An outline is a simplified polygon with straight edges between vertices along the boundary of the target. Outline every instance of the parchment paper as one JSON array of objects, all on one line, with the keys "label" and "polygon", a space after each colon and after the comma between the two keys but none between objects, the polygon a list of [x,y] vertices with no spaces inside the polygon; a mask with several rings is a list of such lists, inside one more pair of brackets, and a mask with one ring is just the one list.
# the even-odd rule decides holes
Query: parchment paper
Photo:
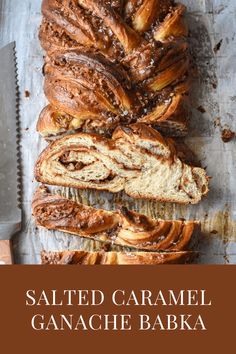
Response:
[{"label": "parchment paper", "polygon": [[[116,203],[122,202],[128,207],[154,217],[172,218],[179,217],[201,219],[203,233],[200,239],[198,263],[236,263],[236,181],[236,139],[226,144],[221,141],[221,131],[226,124],[231,130],[236,131],[236,120],[234,116],[236,111],[236,4],[235,0],[183,0],[189,10],[187,16],[190,28],[190,40],[192,52],[196,65],[194,86],[191,99],[192,103],[192,113],[190,131],[186,141],[199,158],[212,178],[210,185],[211,190],[208,196],[200,204],[193,206],[182,206],[143,201],[135,201],[128,197],[120,194],[113,196],[108,193],[61,190],[67,195],[91,205],[104,208],[114,209]],[[43,92],[43,78],[41,69],[43,64],[43,53],[38,40],[38,29],[41,18],[40,8],[41,0],[0,0],[0,45],[2,46],[13,40],[17,43],[18,68],[20,92],[22,173],[22,183],[23,227],[22,232],[14,238],[14,250],[16,262],[31,264],[40,262],[39,254],[42,249],[51,250],[73,249],[78,248],[93,249],[102,247],[99,243],[89,242],[78,237],[70,236],[57,232],[52,232],[36,228],[31,213],[31,205],[32,195],[37,185],[34,181],[33,168],[40,151],[47,145],[35,131],[36,122],[39,114],[46,102]],[[28,98],[26,90],[31,94]]]}]

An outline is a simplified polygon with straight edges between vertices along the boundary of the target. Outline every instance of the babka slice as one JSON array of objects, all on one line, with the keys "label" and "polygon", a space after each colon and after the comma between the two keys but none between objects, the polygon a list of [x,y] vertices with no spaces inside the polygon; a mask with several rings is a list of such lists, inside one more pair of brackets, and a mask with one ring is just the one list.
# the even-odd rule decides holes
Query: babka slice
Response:
[{"label": "babka slice", "polygon": [[127,127],[120,127],[115,130],[111,140],[96,134],[80,133],[67,136],[52,143],[41,154],[36,164],[35,171],[35,176],[38,181],[46,184],[79,188],[86,188],[109,191],[115,193],[124,190],[130,197],[137,198],[152,199],[165,202],[188,203],[194,204],[199,202],[208,191],[208,178],[204,169],[184,163],[178,154],[172,140],[163,138],[157,131],[143,124],[136,123]]},{"label": "babka slice", "polygon": [[51,230],[56,230],[88,238],[105,242],[111,244],[135,248],[142,250],[155,251],[180,251],[190,249],[197,241],[197,237],[200,230],[200,223],[194,221],[172,220],[155,220],[143,215],[127,209],[123,207],[116,211],[110,211],[94,208],[57,195],[50,194],[46,188],[42,186],[35,193],[32,205],[34,217],[37,225]]},{"label": "babka slice", "polygon": [[151,265],[174,264],[179,264],[188,263],[192,260],[194,256],[194,252],[174,252],[166,253],[144,252],[102,252],[89,252],[77,250],[72,251],[50,252],[43,251],[41,255],[42,264],[47,265]]}]

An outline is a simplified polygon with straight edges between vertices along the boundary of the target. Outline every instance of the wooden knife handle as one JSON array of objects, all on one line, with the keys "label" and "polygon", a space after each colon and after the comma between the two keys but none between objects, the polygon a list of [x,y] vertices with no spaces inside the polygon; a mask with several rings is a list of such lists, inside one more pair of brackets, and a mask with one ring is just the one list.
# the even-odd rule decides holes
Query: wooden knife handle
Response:
[{"label": "wooden knife handle", "polygon": [[11,245],[11,241],[7,240],[6,241],[4,240],[5,241],[0,241],[0,265],[8,265],[13,264],[12,250]]}]

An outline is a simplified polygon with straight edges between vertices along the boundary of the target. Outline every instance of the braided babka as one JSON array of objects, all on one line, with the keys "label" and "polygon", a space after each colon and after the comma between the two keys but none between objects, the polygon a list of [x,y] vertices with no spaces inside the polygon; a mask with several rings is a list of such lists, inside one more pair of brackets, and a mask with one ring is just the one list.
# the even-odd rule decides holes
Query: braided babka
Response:
[{"label": "braided babka", "polygon": [[171,221],[165,220],[154,220],[146,216],[127,209],[123,207],[116,211],[109,211],[98,209],[81,204],[65,198],[59,195],[51,195],[45,187],[40,187],[35,193],[32,205],[33,209],[33,213],[37,225],[53,230],[57,230],[76,235],[116,245],[131,247],[151,251],[182,251],[188,249],[197,241],[197,235],[200,229],[200,225],[198,222],[177,220]]},{"label": "braided babka", "polygon": [[186,134],[188,113],[187,96],[189,89],[189,57],[187,39],[188,31],[184,18],[185,6],[169,0],[43,0],[42,7],[43,19],[39,36],[42,45],[46,52],[46,62],[44,67],[45,81],[45,93],[50,103],[42,112],[38,122],[37,129],[44,137],[48,138],[80,128],[105,132],[113,131],[116,126],[137,122],[150,124],[165,134],[171,136],[182,136]]},{"label": "braided babka", "polygon": [[192,252],[166,252],[161,253],[149,252],[102,252],[87,252],[85,251],[75,250],[73,251],[51,252],[42,251],[41,256],[42,264],[47,265],[115,265],[154,265],[182,263],[189,263],[194,258],[195,254]]},{"label": "braided babka", "polygon": [[119,127],[115,131],[111,140],[96,134],[82,133],[70,135],[57,140],[49,145],[41,154],[36,164],[35,171],[35,176],[38,181],[47,184],[85,189],[86,188],[109,191],[115,193],[123,190],[130,196],[134,198],[154,199],[161,201],[181,203],[197,203],[208,191],[208,178],[204,169],[185,164],[178,156],[171,139],[165,139],[155,130],[143,124],[136,123],[127,127]]}]

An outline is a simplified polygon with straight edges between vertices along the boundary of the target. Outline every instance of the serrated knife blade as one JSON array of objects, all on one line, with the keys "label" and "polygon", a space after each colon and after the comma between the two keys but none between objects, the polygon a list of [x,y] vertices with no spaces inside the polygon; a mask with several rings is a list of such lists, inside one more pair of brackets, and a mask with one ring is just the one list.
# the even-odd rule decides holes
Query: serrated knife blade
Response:
[{"label": "serrated knife blade", "polygon": [[15,43],[13,42],[0,49],[0,264],[6,264],[11,263],[10,250],[10,240],[14,234],[20,230],[21,226],[21,211],[19,205],[18,164],[19,160],[17,145],[17,128],[18,120],[17,113],[17,101],[18,103],[16,72]]}]

